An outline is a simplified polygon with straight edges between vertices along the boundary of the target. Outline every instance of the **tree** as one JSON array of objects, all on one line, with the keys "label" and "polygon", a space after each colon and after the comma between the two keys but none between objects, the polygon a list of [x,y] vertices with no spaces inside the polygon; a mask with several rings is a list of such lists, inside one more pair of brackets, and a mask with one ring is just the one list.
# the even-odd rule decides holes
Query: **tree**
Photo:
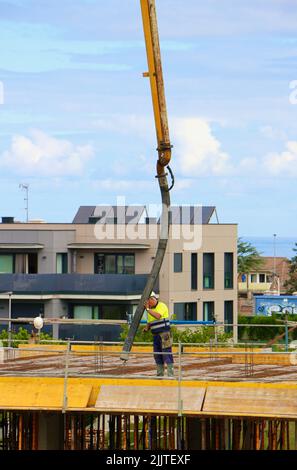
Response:
[{"label": "tree", "polygon": [[284,287],[287,289],[288,293],[292,294],[292,293],[297,291],[297,243],[295,243],[295,248],[294,246],[293,250],[296,254],[291,259],[289,263],[289,276],[288,280],[284,283]]},{"label": "tree", "polygon": [[247,279],[247,289],[249,294],[249,278],[248,274],[252,272],[260,269],[263,264],[263,261],[260,254],[257,250],[251,243],[242,241],[241,237],[238,240],[238,275],[246,275]]}]

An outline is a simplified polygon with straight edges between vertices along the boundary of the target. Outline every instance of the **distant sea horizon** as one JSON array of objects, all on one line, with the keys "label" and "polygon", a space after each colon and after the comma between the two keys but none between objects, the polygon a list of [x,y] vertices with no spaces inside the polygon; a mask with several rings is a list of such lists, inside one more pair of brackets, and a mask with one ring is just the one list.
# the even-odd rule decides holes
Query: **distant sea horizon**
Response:
[{"label": "distant sea horizon", "polygon": [[[274,257],[274,236],[267,237],[257,236],[241,236],[240,238],[244,241],[249,242],[255,247],[262,256],[267,256]],[[297,234],[295,238],[291,237],[275,237],[275,257],[284,257],[291,258],[297,254],[293,249],[295,247],[295,243],[297,243]]]}]

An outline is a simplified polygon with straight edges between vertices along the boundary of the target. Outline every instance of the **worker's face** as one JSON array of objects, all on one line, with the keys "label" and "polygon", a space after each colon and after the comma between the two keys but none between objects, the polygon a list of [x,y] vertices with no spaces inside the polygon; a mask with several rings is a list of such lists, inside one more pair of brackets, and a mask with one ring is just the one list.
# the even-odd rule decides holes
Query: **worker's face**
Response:
[{"label": "worker's face", "polygon": [[148,300],[149,309],[150,308],[154,308],[157,304],[157,299],[153,297],[150,297]]}]

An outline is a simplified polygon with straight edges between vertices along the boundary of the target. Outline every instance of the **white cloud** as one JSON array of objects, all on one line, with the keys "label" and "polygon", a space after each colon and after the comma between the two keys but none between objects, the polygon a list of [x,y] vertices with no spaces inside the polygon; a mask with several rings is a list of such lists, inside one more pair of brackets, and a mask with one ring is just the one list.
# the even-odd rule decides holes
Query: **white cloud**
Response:
[{"label": "white cloud", "polygon": [[[221,144],[213,134],[210,124],[207,119],[198,117],[173,118],[170,119],[171,139],[174,145],[173,152],[174,166],[180,170],[183,175],[187,177],[211,175],[219,176],[229,174],[233,172],[233,166],[231,162],[231,157],[221,149]],[[93,121],[93,125],[96,129],[114,133],[132,136],[136,139],[147,140],[151,145],[155,145],[155,134],[153,120],[145,116],[130,114],[125,115],[107,115]],[[145,160],[148,166],[151,161],[143,155],[143,165]],[[185,180],[183,184],[185,188],[190,187],[190,183]],[[151,170],[147,165],[146,171]],[[124,174],[123,169],[120,174]]]},{"label": "white cloud", "polygon": [[286,150],[280,153],[271,153],[263,158],[263,166],[270,174],[274,175],[291,177],[295,177],[297,174],[297,141],[288,141],[286,144]]},{"label": "white cloud", "polygon": [[213,134],[209,123],[203,118],[180,118],[172,120],[173,128],[172,134],[175,145],[175,150],[180,169],[183,174],[188,176],[213,175],[219,176],[231,173],[233,169],[230,156],[226,153],[222,151],[220,143]]},{"label": "white cloud", "polygon": [[12,138],[10,149],[2,153],[0,157],[0,168],[6,168],[17,174],[31,176],[77,176],[82,174],[86,163],[93,155],[94,151],[92,145],[75,145],[71,142],[67,140],[55,138],[38,129],[35,129],[30,132],[30,136],[16,135]]},{"label": "white cloud", "polygon": [[[207,176],[230,177],[237,176],[248,177],[253,176],[264,177],[286,174],[290,177],[297,174],[297,142],[290,141],[286,143],[287,150],[281,153],[272,153],[256,158],[252,156],[235,160],[232,156],[222,150],[222,145],[213,132],[210,121],[203,117],[190,117],[180,118],[170,118],[171,140],[174,145],[172,163],[173,170],[181,175],[176,180],[175,190],[185,190],[193,187],[194,177]],[[149,139],[150,144],[154,145],[154,137],[153,121],[145,116],[131,114],[127,115],[108,115],[96,120],[93,124],[97,129],[130,136],[135,136],[135,139]],[[117,180],[117,187],[123,191],[129,191],[132,185],[135,190],[149,187],[147,181],[134,181],[122,178],[130,173],[129,163],[122,164],[117,162],[114,172],[123,179]],[[278,130],[269,125],[260,128],[261,134],[272,140],[285,140],[286,135],[282,130]],[[141,166],[147,168],[147,175],[152,171],[151,164],[154,164],[154,160],[150,160],[151,156],[141,155]],[[109,190],[114,189],[114,180],[107,179],[97,183],[104,189]]]}]

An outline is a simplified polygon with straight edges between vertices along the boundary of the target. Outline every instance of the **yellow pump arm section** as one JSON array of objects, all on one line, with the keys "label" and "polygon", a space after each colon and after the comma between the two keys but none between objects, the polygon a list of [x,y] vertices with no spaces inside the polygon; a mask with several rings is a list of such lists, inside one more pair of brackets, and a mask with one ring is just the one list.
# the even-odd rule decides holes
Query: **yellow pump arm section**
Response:
[{"label": "yellow pump arm section", "polygon": [[169,230],[169,218],[170,196],[165,168],[169,163],[171,159],[171,147],[168,124],[164,85],[162,67],[156,11],[155,0],[140,0],[148,63],[148,72],[144,73],[144,76],[149,77],[150,81],[158,148],[157,174],[162,200],[162,212],[160,224],[160,236],[157,250],[153,266],[135,313],[126,338],[120,358],[127,362],[138,327],[144,311],[144,305],[155,285],[162,265],[167,245]]},{"label": "yellow pump arm section", "polygon": [[158,175],[164,174],[164,167],[169,164],[171,157],[171,148],[168,123],[166,102],[165,95],[162,65],[159,39],[155,0],[140,0],[141,4],[143,22],[143,26],[146,46],[148,65],[148,72],[143,75],[149,77],[150,81],[154,115],[159,154],[157,172]]}]

